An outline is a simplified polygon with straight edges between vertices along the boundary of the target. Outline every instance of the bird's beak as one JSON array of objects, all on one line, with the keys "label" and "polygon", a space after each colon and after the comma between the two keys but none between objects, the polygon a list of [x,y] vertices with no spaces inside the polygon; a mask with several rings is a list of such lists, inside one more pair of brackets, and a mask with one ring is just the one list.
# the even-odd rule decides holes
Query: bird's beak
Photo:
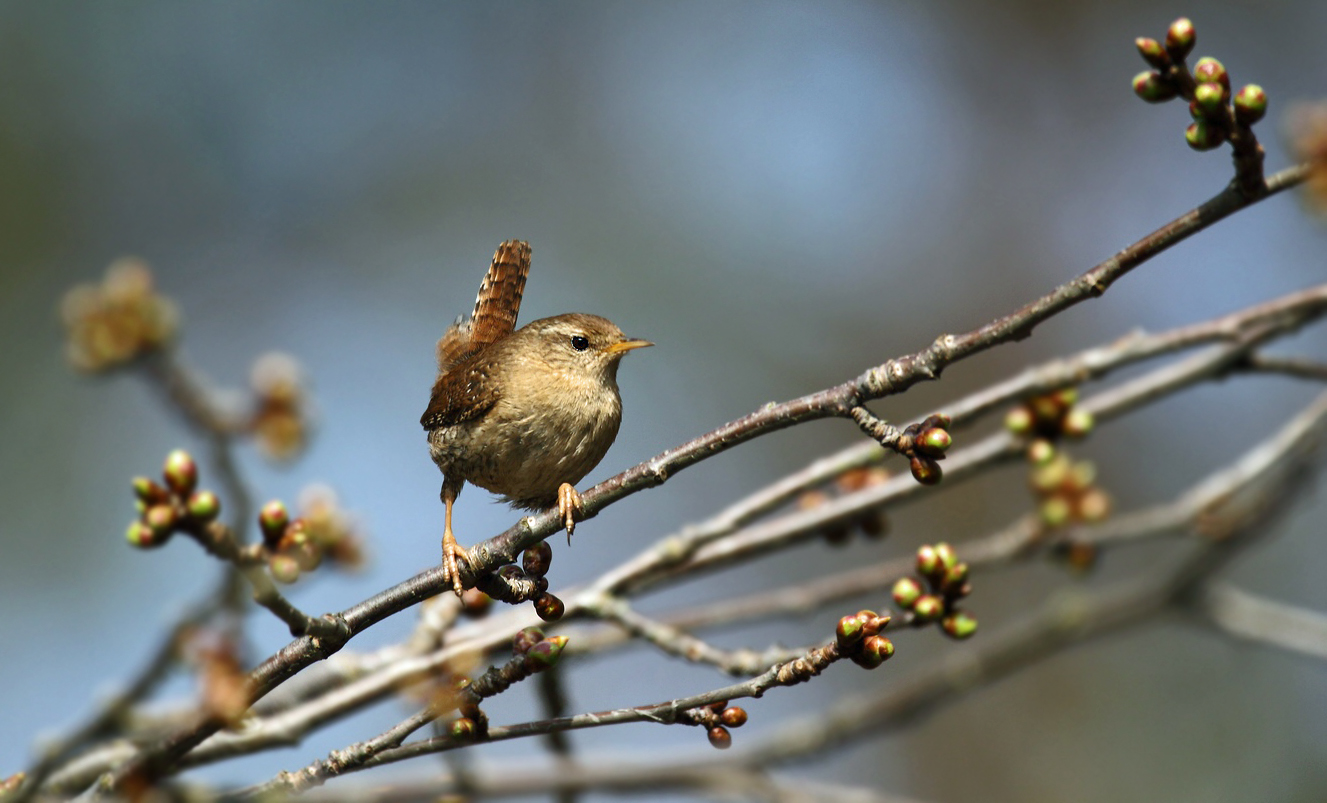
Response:
[{"label": "bird's beak", "polygon": [[654,345],[652,342],[644,340],[628,340],[612,344],[606,348],[606,352],[610,354],[617,354],[640,348],[649,347]]}]

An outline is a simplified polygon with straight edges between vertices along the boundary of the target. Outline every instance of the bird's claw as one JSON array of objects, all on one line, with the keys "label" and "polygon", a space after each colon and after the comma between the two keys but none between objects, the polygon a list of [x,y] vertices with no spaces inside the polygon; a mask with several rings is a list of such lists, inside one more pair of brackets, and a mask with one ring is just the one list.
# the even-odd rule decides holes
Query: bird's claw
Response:
[{"label": "bird's claw", "polygon": [[458,557],[469,563],[468,554],[465,549],[460,546],[450,531],[445,531],[443,538],[442,545],[444,577],[451,579],[453,588],[458,597],[462,595],[464,590],[458,567]]},{"label": "bird's claw", "polygon": [[574,530],[576,517],[584,515],[584,505],[581,496],[571,484],[564,483],[559,486],[557,494],[557,504],[559,515],[563,522],[567,533],[568,545]]}]

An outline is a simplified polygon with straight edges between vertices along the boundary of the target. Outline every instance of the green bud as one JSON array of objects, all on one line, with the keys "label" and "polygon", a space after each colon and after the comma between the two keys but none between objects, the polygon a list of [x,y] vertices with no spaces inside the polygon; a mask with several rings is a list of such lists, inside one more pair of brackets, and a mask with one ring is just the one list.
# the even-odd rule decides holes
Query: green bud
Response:
[{"label": "green bud", "polygon": [[1056,450],[1054,444],[1045,439],[1038,439],[1030,443],[1027,450],[1027,457],[1029,462],[1036,466],[1042,466],[1051,462],[1056,456]]},{"label": "green bud", "polygon": [[1219,84],[1211,82],[1198,84],[1194,92],[1194,102],[1205,112],[1209,115],[1214,114],[1220,110],[1225,92]]},{"label": "green bud", "polygon": [[1020,406],[1012,409],[1005,415],[1004,426],[1008,431],[1016,435],[1025,435],[1031,432],[1035,422],[1032,412],[1025,406]]},{"label": "green bud", "polygon": [[210,522],[218,516],[220,511],[220,501],[216,494],[207,490],[194,492],[189,498],[186,504],[188,515],[199,522]]},{"label": "green bud", "polygon": [[1263,89],[1259,85],[1250,84],[1242,88],[1236,95],[1234,99],[1235,116],[1239,123],[1246,126],[1250,126],[1262,119],[1266,112],[1267,104],[1267,98]]},{"label": "green bud", "polygon": [[961,589],[968,579],[970,572],[968,564],[964,563],[957,563],[946,571],[942,584],[946,592]]},{"label": "green bud", "polygon": [[1075,407],[1065,416],[1061,426],[1061,431],[1065,436],[1073,438],[1083,438],[1091,432],[1095,423],[1094,415],[1086,409]]},{"label": "green bud", "polygon": [[944,612],[944,602],[940,597],[930,594],[926,594],[917,599],[912,609],[919,622],[930,622],[939,618]]},{"label": "green bud", "polygon": [[285,584],[291,584],[297,581],[301,574],[300,562],[295,557],[290,555],[281,554],[273,556],[269,559],[269,570],[273,578],[278,582]]},{"label": "green bud", "polygon": [[547,638],[531,646],[524,658],[524,666],[527,671],[535,673],[548,669],[556,665],[563,649],[569,640],[567,636],[556,636]]},{"label": "green bud", "polygon": [[149,478],[140,476],[132,479],[132,486],[137,499],[147,505],[157,504],[169,500],[169,492]]},{"label": "green bud", "polygon": [[126,538],[129,543],[137,548],[148,549],[159,547],[164,544],[169,537],[169,532],[164,536],[159,536],[145,523],[136,520],[129,525],[126,531]]},{"label": "green bud", "polygon": [[167,456],[163,470],[163,476],[168,487],[176,494],[182,497],[187,497],[196,487],[198,476],[197,466],[192,457],[186,452],[182,450],[174,450]]},{"label": "green bud", "polygon": [[1227,94],[1230,89],[1229,76],[1220,60],[1209,57],[1202,57],[1195,65],[1193,69],[1194,81],[1200,85],[1204,83],[1217,83]]},{"label": "green bud", "polygon": [[940,623],[944,632],[952,638],[959,640],[971,637],[977,630],[977,620],[964,611],[956,610],[945,616]]},{"label": "green bud", "polygon": [[275,547],[282,537],[290,521],[289,513],[284,503],[278,500],[271,500],[259,510],[258,521],[265,543],[270,547]]},{"label": "green bud", "polygon": [[1072,506],[1068,500],[1060,496],[1054,496],[1044,500],[1039,507],[1039,515],[1044,524],[1053,528],[1063,526],[1069,522],[1072,516]]},{"label": "green bud", "polygon": [[173,532],[178,522],[178,518],[175,509],[170,504],[159,504],[149,508],[143,518],[144,523],[152,530],[154,537],[163,541]]},{"label": "green bud", "polygon": [[945,542],[941,542],[934,545],[934,550],[937,558],[945,572],[951,569],[958,563],[956,554],[952,546]]},{"label": "green bud", "polygon": [[1173,22],[1168,28],[1165,43],[1166,51],[1173,60],[1182,62],[1193,49],[1196,42],[1196,33],[1192,23],[1188,18],[1182,17]]},{"label": "green bud", "polygon": [[1225,141],[1225,135],[1222,129],[1202,121],[1197,121],[1186,127],[1185,138],[1190,147],[1198,151],[1205,151],[1217,148]]},{"label": "green bud", "polygon": [[916,448],[919,453],[934,458],[941,458],[952,444],[952,438],[947,431],[938,427],[932,427],[921,432],[916,442]]},{"label": "green bud", "polygon": [[911,609],[918,598],[922,595],[923,591],[919,583],[911,577],[905,577],[899,579],[894,585],[892,592],[893,599],[900,608],[906,610]]},{"label": "green bud", "polygon": [[936,552],[935,547],[928,545],[923,545],[917,549],[916,558],[916,567],[918,572],[925,576],[933,576],[937,574],[942,570],[940,559]]},{"label": "green bud", "polygon": [[1168,68],[1171,62],[1163,46],[1155,39],[1144,37],[1140,37],[1135,40],[1136,46],[1144,60],[1151,66],[1160,70]]},{"label": "green bud", "polygon": [[864,623],[857,615],[850,615],[841,618],[836,629],[836,641],[841,651],[846,651],[851,647],[855,645],[865,637],[865,630]]},{"label": "green bud", "polygon": [[477,730],[477,726],[473,719],[466,717],[461,717],[449,723],[448,730],[448,735],[453,739],[460,741],[468,741],[476,736]]},{"label": "green bud", "polygon": [[1172,82],[1168,81],[1160,74],[1154,71],[1146,71],[1134,76],[1132,83],[1133,90],[1138,97],[1149,103],[1160,103],[1173,99],[1179,92]]}]

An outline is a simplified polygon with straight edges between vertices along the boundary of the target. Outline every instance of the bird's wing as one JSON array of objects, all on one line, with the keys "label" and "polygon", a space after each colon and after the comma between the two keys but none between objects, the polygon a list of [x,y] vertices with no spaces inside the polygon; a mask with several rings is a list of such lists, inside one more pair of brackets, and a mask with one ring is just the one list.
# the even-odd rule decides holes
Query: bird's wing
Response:
[{"label": "bird's wing", "polygon": [[441,373],[435,383],[428,407],[421,417],[421,425],[428,430],[459,424],[483,417],[498,401],[501,395],[484,361],[468,359]]},{"label": "bird's wing", "polygon": [[443,374],[466,358],[514,331],[524,288],[531,262],[531,248],[526,241],[511,240],[501,244],[496,251],[478,292],[474,309],[469,317],[458,318],[445,333],[438,343],[439,372]]}]

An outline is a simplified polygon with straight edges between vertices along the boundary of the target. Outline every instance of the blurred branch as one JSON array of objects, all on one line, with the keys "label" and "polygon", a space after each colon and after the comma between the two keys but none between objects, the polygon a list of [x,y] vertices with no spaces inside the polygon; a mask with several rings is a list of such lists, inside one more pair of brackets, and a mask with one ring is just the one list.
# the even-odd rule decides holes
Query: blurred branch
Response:
[{"label": "blurred branch", "polygon": [[1195,600],[1195,609],[1218,629],[1232,636],[1321,660],[1327,660],[1327,615],[1278,602],[1240,590],[1227,584],[1209,584]]}]

